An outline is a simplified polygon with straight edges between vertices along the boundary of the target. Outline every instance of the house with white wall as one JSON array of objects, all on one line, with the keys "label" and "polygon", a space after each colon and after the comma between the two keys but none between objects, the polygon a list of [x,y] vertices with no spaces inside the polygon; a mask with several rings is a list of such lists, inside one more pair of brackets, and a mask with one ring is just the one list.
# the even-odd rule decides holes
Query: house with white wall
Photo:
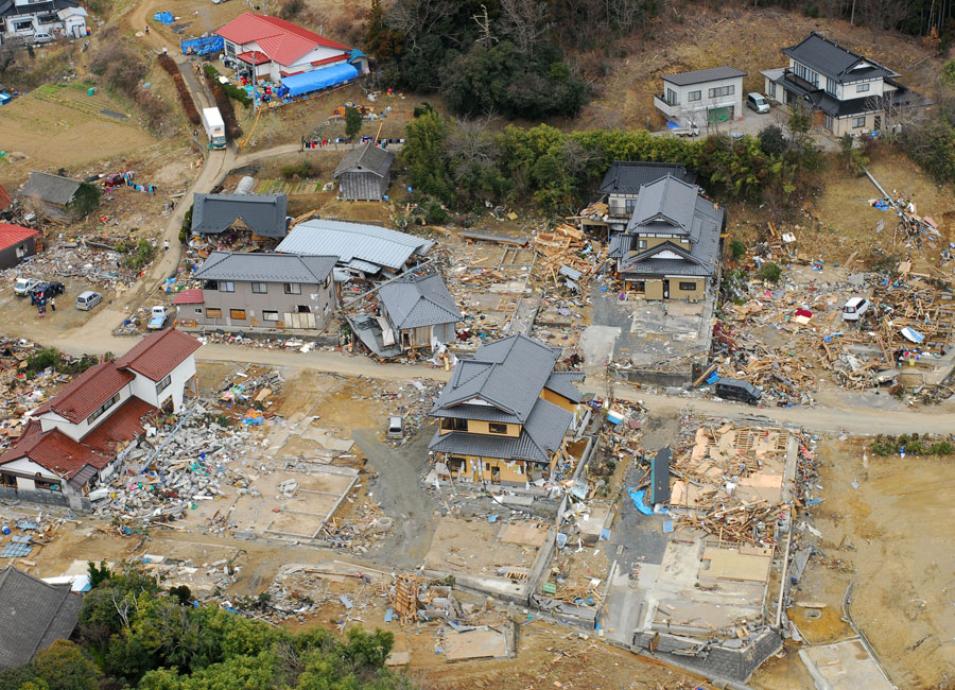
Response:
[{"label": "house with white wall", "polygon": [[686,126],[694,124],[701,128],[707,125],[743,118],[743,79],[747,73],[732,67],[723,66],[713,68],[680,73],[663,77],[663,93],[654,97],[654,106],[670,120]]},{"label": "house with white wall", "polygon": [[914,94],[897,81],[899,74],[873,60],[847,49],[819,33],[813,32],[800,43],[781,51],[789,60],[787,67],[763,71],[766,95],[770,100],[786,105],[802,105],[812,113],[812,124],[836,136],[847,134],[857,135],[880,130],[892,124],[890,121],[901,106],[911,105]]},{"label": "house with white wall", "polygon": [[87,35],[87,11],[73,0],[0,0],[0,43],[17,40],[31,42],[35,34],[47,33],[56,37],[79,38]]},{"label": "house with white wall", "polygon": [[196,367],[194,354],[201,344],[196,338],[174,329],[168,329],[147,336],[121,358],[97,364],[76,377],[53,397],[31,412],[24,432],[15,445],[0,455],[0,490],[27,499],[49,500],[49,495],[62,497],[62,502],[78,509],[92,487],[112,476],[143,434],[145,419],[162,411],[175,413],[181,409],[188,389],[195,386]]}]

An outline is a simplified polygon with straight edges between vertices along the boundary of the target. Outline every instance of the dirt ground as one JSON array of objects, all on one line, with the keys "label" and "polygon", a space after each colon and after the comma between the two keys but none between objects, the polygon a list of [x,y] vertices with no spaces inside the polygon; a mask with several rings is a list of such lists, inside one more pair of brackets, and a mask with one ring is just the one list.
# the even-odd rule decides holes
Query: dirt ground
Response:
[{"label": "dirt ground", "polygon": [[[955,568],[955,555],[948,546],[955,510],[947,494],[955,484],[955,463],[950,459],[876,457],[867,452],[863,442],[826,441],[819,448],[825,502],[815,510],[814,526],[822,532],[822,557],[813,556],[807,574],[793,595],[796,601],[825,603],[822,618],[809,620],[804,609],[789,610],[801,633],[814,643],[847,638],[852,633],[842,621],[842,599],[850,582],[853,587],[851,614],[859,628],[867,635],[894,685],[915,690],[950,686],[955,676],[955,612],[951,605],[951,574]],[[766,664],[753,679],[753,687],[787,689],[807,686],[793,684],[791,680],[806,676],[796,653]]]},{"label": "dirt ground", "polygon": [[655,128],[663,123],[663,117],[654,109],[652,98],[662,90],[661,77],[672,73],[728,65],[745,71],[744,90],[762,91],[765,83],[760,71],[786,64],[780,49],[797,44],[812,30],[823,31],[840,43],[883,63],[900,73],[905,84],[928,93],[939,68],[938,60],[927,58],[933,50],[913,39],[860,27],[850,27],[848,22],[814,19],[795,12],[787,12],[774,8],[747,9],[738,4],[718,3],[718,11],[696,3],[676,2],[665,4],[663,13],[651,22],[643,37],[621,39],[619,49],[624,55],[605,58],[610,73],[598,86],[603,93],[585,107],[579,119],[567,124],[572,128],[615,127],[640,127]]}]

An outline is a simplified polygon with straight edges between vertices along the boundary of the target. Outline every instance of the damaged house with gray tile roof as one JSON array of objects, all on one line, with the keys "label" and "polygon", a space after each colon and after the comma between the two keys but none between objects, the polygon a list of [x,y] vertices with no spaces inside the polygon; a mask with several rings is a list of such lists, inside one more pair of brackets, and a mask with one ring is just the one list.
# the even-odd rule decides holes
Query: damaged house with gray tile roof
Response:
[{"label": "damaged house with gray tile roof", "polygon": [[642,186],[636,198],[625,231],[610,236],[610,257],[617,260],[617,272],[631,292],[644,299],[702,301],[710,287],[718,280],[721,241],[720,237],[726,222],[725,211],[703,196],[701,188],[678,177],[669,174]]},{"label": "damaged house with gray tile roof", "polygon": [[573,383],[584,377],[580,373],[555,371],[560,351],[523,335],[515,335],[480,347],[471,359],[459,361],[430,414],[438,421],[438,428],[429,445],[438,476],[468,482],[527,484],[540,480],[558,480],[562,478],[564,437],[576,426],[576,415],[581,396]]},{"label": "damaged house with gray tile roof", "polygon": [[244,230],[250,232],[255,236],[281,240],[286,236],[290,219],[287,215],[288,198],[286,194],[213,194],[195,193],[191,222],[191,230],[194,235],[220,235],[231,230]]},{"label": "damaged house with gray tile roof", "polygon": [[391,179],[391,169],[395,159],[394,154],[377,146],[372,142],[368,142],[347,152],[333,173],[333,177],[339,184],[338,198],[346,200],[381,201],[386,198]]},{"label": "damaged house with gray tile roof", "polygon": [[184,327],[229,330],[234,332],[324,330],[337,306],[333,272],[338,256],[301,256],[271,253],[213,252],[192,276],[203,283],[202,290],[185,290],[173,300],[177,310],[177,322]]},{"label": "damaged house with gray tile roof", "polygon": [[379,314],[359,314],[349,318],[349,323],[361,342],[376,356],[384,358],[396,357],[406,353],[432,352],[454,341],[456,334],[456,325],[463,317],[439,272],[429,266],[403,275],[384,284],[377,291]]}]

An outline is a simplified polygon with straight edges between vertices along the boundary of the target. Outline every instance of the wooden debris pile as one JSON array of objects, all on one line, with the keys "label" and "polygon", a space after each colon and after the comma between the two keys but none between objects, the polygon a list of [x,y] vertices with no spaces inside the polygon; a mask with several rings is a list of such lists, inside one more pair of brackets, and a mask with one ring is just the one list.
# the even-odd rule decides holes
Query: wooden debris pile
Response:
[{"label": "wooden debris pile", "polygon": [[560,284],[560,277],[567,278],[577,284],[592,275],[601,264],[600,256],[594,245],[586,239],[583,231],[567,223],[562,223],[549,232],[538,232],[532,244],[541,257],[538,263],[540,269],[538,275],[552,278],[555,284]]}]

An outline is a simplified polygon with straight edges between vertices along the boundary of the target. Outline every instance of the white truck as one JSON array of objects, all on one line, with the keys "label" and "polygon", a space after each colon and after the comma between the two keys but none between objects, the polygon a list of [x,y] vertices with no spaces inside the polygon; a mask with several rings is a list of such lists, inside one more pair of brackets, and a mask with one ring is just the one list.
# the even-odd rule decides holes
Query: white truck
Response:
[{"label": "white truck", "polygon": [[216,149],[223,149],[226,147],[225,126],[223,119],[219,110],[215,107],[202,109],[202,119],[203,125],[209,140],[209,148]]}]

